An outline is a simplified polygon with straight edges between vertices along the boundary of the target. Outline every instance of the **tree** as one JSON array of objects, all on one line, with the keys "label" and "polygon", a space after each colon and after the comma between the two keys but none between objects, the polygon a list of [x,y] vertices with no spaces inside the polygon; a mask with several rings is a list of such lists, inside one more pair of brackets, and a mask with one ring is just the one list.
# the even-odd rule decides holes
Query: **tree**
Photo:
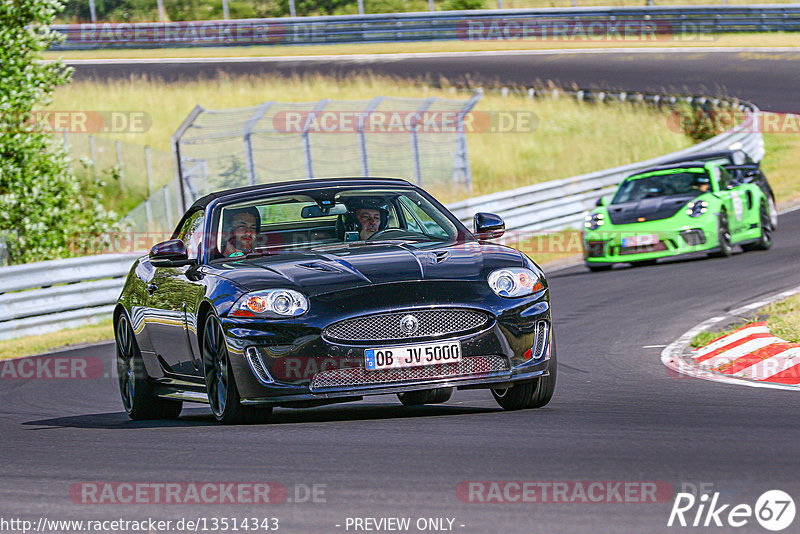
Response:
[{"label": "tree", "polygon": [[48,28],[60,6],[58,0],[1,0],[0,5],[0,137],[0,233],[6,242],[11,263],[20,263],[68,256],[82,249],[74,250],[75,237],[96,234],[113,221],[113,214],[103,208],[98,186],[79,180],[70,167],[70,159],[43,122],[35,120],[35,112],[48,104],[55,88],[70,81],[72,72],[60,62],[42,63],[42,54],[59,36]]}]

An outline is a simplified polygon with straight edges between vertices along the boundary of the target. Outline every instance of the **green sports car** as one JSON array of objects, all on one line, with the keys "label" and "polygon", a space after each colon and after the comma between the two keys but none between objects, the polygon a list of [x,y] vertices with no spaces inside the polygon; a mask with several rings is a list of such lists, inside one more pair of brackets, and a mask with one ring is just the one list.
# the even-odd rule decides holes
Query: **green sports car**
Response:
[{"label": "green sports car", "polygon": [[649,169],[631,176],[622,182],[610,202],[604,198],[598,200],[597,207],[585,216],[583,235],[585,263],[591,271],[609,270],[615,263],[650,264],[661,258],[705,251],[712,256],[730,256],[733,245],[740,245],[743,250],[765,250],[771,248],[773,227],[770,198],[758,184],[745,180],[736,180],[719,162],[697,161],[671,164]]}]

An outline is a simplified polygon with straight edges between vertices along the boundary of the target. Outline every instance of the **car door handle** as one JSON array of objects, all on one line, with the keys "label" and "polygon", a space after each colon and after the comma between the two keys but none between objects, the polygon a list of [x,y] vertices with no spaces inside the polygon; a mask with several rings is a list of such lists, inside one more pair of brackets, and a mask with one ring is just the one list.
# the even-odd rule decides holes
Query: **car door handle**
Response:
[{"label": "car door handle", "polygon": [[155,291],[157,290],[157,286],[155,284],[151,283],[146,286],[148,294],[152,296]]}]

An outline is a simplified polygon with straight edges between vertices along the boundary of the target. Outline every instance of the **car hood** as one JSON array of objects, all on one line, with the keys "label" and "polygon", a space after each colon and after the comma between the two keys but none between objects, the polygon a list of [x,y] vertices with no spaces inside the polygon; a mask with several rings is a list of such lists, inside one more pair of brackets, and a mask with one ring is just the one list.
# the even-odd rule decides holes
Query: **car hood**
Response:
[{"label": "car hood", "polygon": [[279,287],[296,287],[311,296],[369,285],[408,281],[435,280],[484,281],[492,269],[523,265],[522,254],[513,249],[498,245],[470,242],[445,245],[415,247],[399,243],[320,247],[314,250],[294,253],[280,253],[264,257],[223,262],[214,266],[215,274],[233,281],[250,291]]},{"label": "car hood", "polygon": [[640,222],[640,218],[649,221],[664,219],[671,217],[683,208],[690,201],[697,195],[681,195],[679,196],[673,196],[649,198],[645,198],[639,201],[616,204],[609,205],[607,209],[609,218],[613,224],[628,224]]}]

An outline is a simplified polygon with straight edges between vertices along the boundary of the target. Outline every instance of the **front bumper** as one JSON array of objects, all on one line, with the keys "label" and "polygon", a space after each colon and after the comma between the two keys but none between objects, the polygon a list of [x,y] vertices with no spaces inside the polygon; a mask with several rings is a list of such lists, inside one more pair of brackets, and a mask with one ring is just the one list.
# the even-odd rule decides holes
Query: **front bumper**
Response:
[{"label": "front bumper", "polygon": [[[584,230],[584,259],[586,263],[597,264],[619,263],[643,261],[713,250],[719,247],[716,217],[705,216],[702,221],[692,221],[692,225],[683,225],[673,229],[665,229],[662,221],[621,225],[615,225],[612,229]],[[658,243],[647,245],[623,247],[623,239],[628,237],[658,235]]]},{"label": "front bumper", "polygon": [[[349,298],[327,303],[339,311],[331,315],[324,304],[312,301],[311,310],[317,313],[292,320],[272,321],[222,317],[235,378],[243,404],[286,404],[323,401],[329,399],[351,400],[363,396],[445,387],[504,387],[516,381],[530,379],[546,374],[553,344],[549,302],[546,289],[523,299],[504,299],[480,288],[481,295],[475,295],[476,288],[462,284],[458,292],[455,285],[449,287],[449,299],[436,298],[437,291],[429,287],[395,287],[390,291],[397,304],[390,307],[364,306],[365,300]],[[410,312],[432,309],[469,309],[483,311],[490,319],[484,327],[466,334],[441,337],[431,340],[408,339],[401,343],[362,342],[345,344],[331,341],[322,333],[326,326],[353,317],[385,313]],[[366,371],[364,352],[366,348],[444,341],[460,340],[462,362],[379,371]],[[382,290],[373,286],[369,302],[380,303]],[[342,311],[343,304],[351,308]]]}]

